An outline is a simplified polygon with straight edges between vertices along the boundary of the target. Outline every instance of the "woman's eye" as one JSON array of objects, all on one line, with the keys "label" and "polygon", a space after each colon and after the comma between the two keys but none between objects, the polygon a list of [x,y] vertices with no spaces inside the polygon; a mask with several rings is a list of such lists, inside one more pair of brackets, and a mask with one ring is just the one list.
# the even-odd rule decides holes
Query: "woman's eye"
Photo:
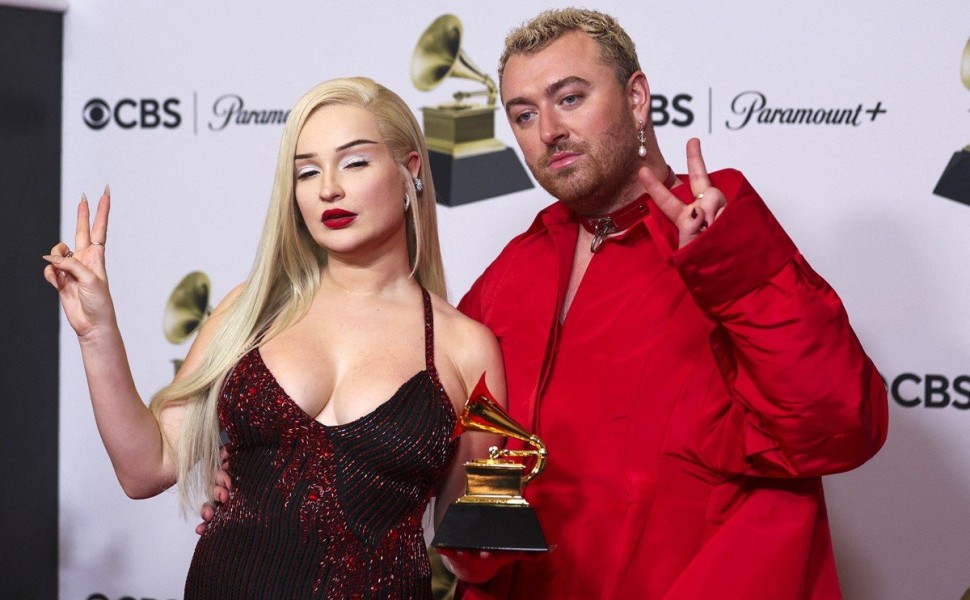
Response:
[{"label": "woman's eye", "polygon": [[296,176],[297,180],[303,180],[311,177],[319,173],[319,170],[315,168],[305,167],[298,170]]},{"label": "woman's eye", "polygon": [[366,166],[370,163],[365,159],[355,159],[348,162],[345,166],[345,168],[361,168]]}]

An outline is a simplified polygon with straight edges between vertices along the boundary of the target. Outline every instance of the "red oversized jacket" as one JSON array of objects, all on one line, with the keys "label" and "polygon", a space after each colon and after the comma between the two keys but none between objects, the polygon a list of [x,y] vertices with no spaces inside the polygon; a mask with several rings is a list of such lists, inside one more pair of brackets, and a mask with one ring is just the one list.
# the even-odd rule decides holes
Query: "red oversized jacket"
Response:
[{"label": "red oversized jacket", "polygon": [[[463,298],[460,309],[493,329],[504,352],[511,416],[540,435],[550,451],[547,471],[528,485],[525,496],[535,508],[553,552],[537,560],[520,561],[484,585],[470,587],[463,598],[700,600],[711,598],[789,600],[840,598],[820,477],[858,467],[882,447],[888,427],[885,387],[853,332],[838,296],[809,266],[741,173],[729,170],[711,174],[712,183],[728,197],[727,209],[699,239],[677,251],[677,230],[650,201],[650,214],[624,233],[607,239],[590,263],[564,323],[558,322],[579,228],[574,214],[560,202],[542,210],[529,230],[512,241]],[[673,189],[683,202],[692,201],[688,184]]]}]

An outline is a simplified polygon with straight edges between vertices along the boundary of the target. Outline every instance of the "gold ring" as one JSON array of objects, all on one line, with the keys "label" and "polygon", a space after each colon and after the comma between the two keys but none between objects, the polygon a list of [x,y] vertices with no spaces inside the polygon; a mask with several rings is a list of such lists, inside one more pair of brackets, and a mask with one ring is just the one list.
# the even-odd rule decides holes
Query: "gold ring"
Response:
[{"label": "gold ring", "polygon": [[703,192],[699,194],[698,193],[695,197],[694,196],[695,200],[700,200],[704,197],[704,193]]}]

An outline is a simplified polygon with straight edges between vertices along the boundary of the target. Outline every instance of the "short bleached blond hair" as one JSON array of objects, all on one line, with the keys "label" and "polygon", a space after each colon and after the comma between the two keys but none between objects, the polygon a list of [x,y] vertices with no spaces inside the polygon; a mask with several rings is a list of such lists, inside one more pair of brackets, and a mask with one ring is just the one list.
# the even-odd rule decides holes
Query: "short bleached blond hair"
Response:
[{"label": "short bleached blond hair", "polygon": [[524,24],[512,30],[506,38],[504,49],[499,61],[498,73],[500,86],[507,62],[511,56],[522,54],[536,54],[564,35],[574,31],[582,31],[596,42],[600,49],[600,57],[604,64],[613,68],[619,82],[624,86],[633,73],[641,70],[634,43],[626,32],[612,16],[590,9],[565,8],[545,11]]}]

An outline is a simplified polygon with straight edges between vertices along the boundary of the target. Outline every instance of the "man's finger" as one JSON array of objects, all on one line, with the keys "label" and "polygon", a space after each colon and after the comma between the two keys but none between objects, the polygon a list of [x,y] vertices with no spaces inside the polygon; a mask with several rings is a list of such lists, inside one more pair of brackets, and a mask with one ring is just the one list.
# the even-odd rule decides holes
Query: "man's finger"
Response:
[{"label": "man's finger", "polygon": [[696,138],[691,138],[687,144],[687,161],[688,171],[692,195],[696,198],[705,192],[711,185],[705,163],[702,155],[700,141]]},{"label": "man's finger", "polygon": [[685,209],[685,205],[673,195],[659,179],[646,167],[642,167],[638,172],[641,183],[654,202],[658,207],[669,219],[675,223],[679,222]]}]

